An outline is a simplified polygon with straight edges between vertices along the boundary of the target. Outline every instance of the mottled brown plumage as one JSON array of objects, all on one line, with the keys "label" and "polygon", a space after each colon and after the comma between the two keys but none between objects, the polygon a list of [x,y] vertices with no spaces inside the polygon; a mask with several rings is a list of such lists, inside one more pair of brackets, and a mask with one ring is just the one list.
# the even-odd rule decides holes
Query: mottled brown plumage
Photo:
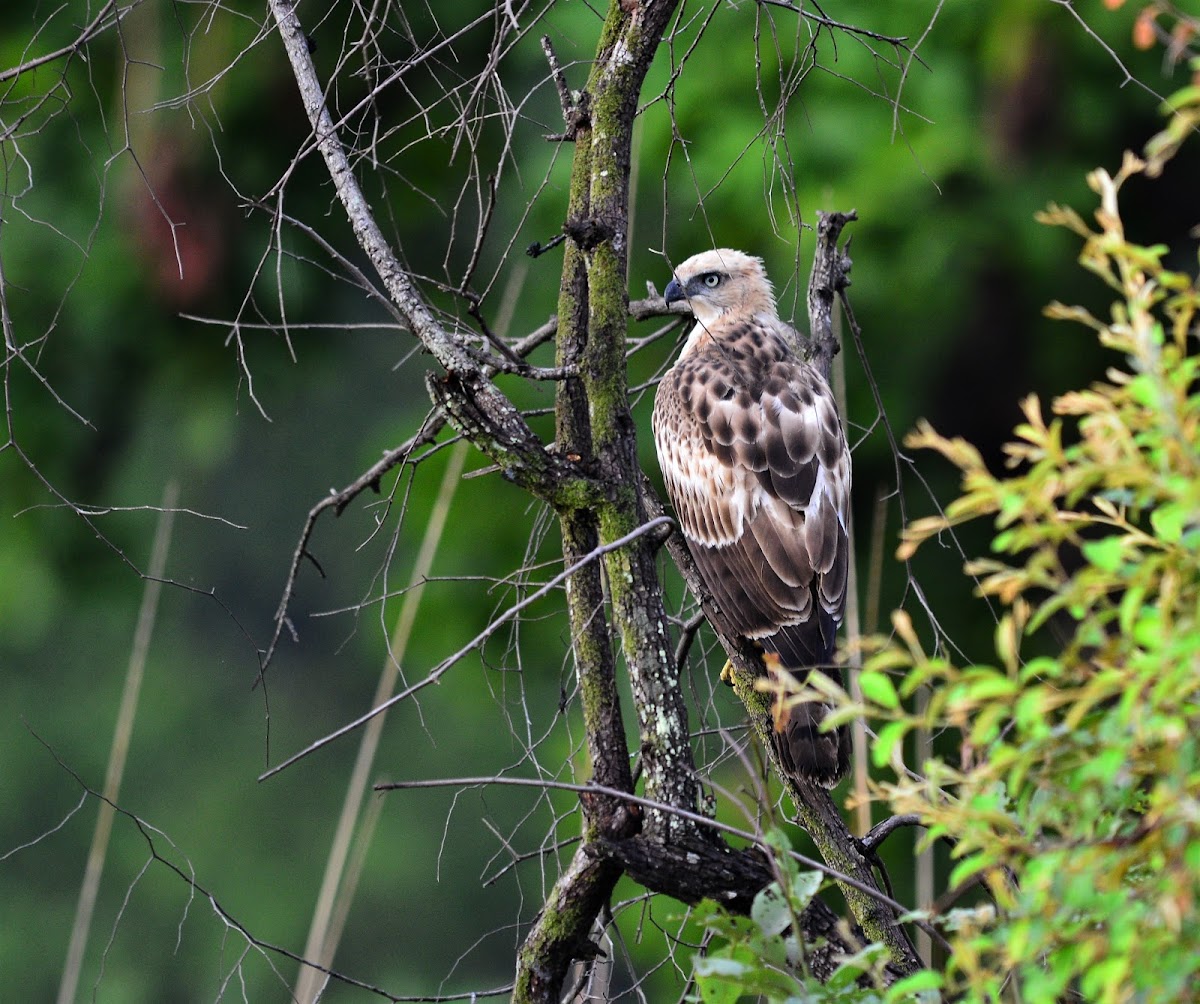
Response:
[{"label": "mottled brown plumage", "polygon": [[[766,669],[781,667],[802,679],[815,666],[834,676],[835,637],[845,609],[851,459],[834,399],[825,379],[801,357],[801,337],[777,315],[772,289],[759,260],[727,248],[696,254],[679,266],[665,293],[667,303],[686,299],[696,320],[677,361],[660,383],[653,412],[654,436],[667,491],[701,575],[719,607],[720,627],[728,635],[751,639],[763,648]],[[825,707],[802,703],[777,716],[775,743],[787,771],[831,787],[848,769],[849,741],[845,728],[820,733]]]}]

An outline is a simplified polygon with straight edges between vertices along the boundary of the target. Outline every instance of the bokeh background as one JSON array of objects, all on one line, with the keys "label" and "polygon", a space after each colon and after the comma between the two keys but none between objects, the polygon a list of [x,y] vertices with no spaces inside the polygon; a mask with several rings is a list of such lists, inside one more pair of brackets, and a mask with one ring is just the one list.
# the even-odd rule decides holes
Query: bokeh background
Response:
[{"label": "bokeh background", "polygon": [[[181,494],[125,773],[116,820],[78,995],[104,1001],[286,999],[296,964],[248,945],[204,893],[256,939],[300,953],[357,742],[349,737],[260,784],[261,771],[367,710],[450,452],[439,449],[317,527],[281,646],[263,687],[253,688],[305,516],[315,503],[414,434],[427,411],[427,358],[300,228],[274,225],[277,210],[303,222],[356,264],[362,262],[323,172],[279,41],[264,34],[264,9],[143,4],[76,55],[0,80],[0,238],[6,330],[4,447],[0,454],[0,979],[17,1000],[51,1000],[58,985],[98,804],[80,786],[101,787],[165,485]],[[745,1],[691,8],[649,76],[635,155],[631,292],[666,284],[668,264],[717,243],[763,255],[788,313],[802,300],[817,209],[853,209],[853,300],[870,370],[897,436],[922,417],[976,442],[995,463],[1022,396],[1086,385],[1105,365],[1086,333],[1041,318],[1052,299],[1104,309],[1105,290],[1076,266],[1074,240],[1033,221],[1050,200],[1091,212],[1085,173],[1139,147],[1160,125],[1159,98],[1185,83],[1188,71],[1131,40],[1141,5],[1039,0],[827,4],[829,18],[918,42],[917,56],[843,32],[818,37],[791,12]],[[375,152],[357,166],[383,221],[439,311],[470,325],[458,286],[472,254],[489,163],[503,167],[472,287],[490,321],[517,337],[543,324],[555,309],[560,251],[528,259],[522,249],[561,230],[571,149],[543,138],[563,126],[538,35],[549,35],[572,86],[582,87],[603,14],[579,1],[536,7],[473,112],[447,83],[477,75],[493,43],[493,17],[364,103],[381,60],[400,61],[488,13],[493,5],[466,1],[449,10],[397,5],[367,46],[357,4],[301,12],[350,139]],[[335,968],[397,996],[481,991],[510,982],[514,949],[555,873],[554,842],[577,832],[572,795],[463,786],[393,793],[382,801]],[[560,598],[552,594],[388,718],[375,768],[378,779],[586,775]],[[516,488],[489,475],[455,481],[449,516],[403,663],[414,682],[557,568],[553,523]],[[907,572],[891,560],[900,519],[893,461],[862,358],[847,345],[848,416],[857,427],[856,502],[861,580],[881,552],[882,580],[862,597],[870,630],[919,583],[950,638],[969,655],[983,652],[992,628],[949,547]],[[614,994],[639,979],[644,1001],[677,998],[688,953],[661,933],[684,908],[624,885]],[[1167,242],[1194,267],[1198,161],[1193,148],[1158,183],[1128,185],[1133,240]],[[72,43],[98,6],[13,3],[0,9],[0,70]],[[955,485],[933,458],[917,458],[900,495],[913,516],[951,498]],[[738,724],[736,703],[712,687],[713,658],[693,661],[696,728]],[[631,355],[631,383],[642,386],[667,363],[673,342],[664,337]],[[552,404],[550,387],[504,386],[531,410]],[[453,126],[502,108],[513,128]],[[332,983],[325,1000],[370,1000],[370,992]],[[639,394],[634,415],[648,433],[650,395]],[[716,776],[736,790],[741,766],[731,761]],[[901,849],[897,896],[912,895]]]}]

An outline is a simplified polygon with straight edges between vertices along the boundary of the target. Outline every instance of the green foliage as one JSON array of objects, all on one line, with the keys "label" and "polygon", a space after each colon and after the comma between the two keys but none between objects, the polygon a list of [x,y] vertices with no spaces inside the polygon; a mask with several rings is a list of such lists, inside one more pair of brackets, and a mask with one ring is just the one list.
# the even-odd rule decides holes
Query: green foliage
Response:
[{"label": "green foliage", "polygon": [[[1168,103],[1172,124],[1149,144],[1145,161],[1128,153],[1116,175],[1095,170],[1087,181],[1100,200],[1093,227],[1071,209],[1051,205],[1039,218],[1082,238],[1081,264],[1117,294],[1108,319],[1055,302],[1047,314],[1084,323],[1116,357],[1103,382],[1054,398],[1049,421],[1036,397],[1026,399],[1003,477],[990,473],[976,448],[922,425],[907,443],[943,453],[962,473],[963,492],[941,515],[915,521],[904,534],[901,556],[965,520],[994,520],[993,556],[968,563],[967,570],[1001,613],[995,632],[996,665],[961,666],[926,652],[906,614],[894,615],[895,636],[868,659],[862,677],[867,712],[877,725],[876,764],[897,763],[906,735],[918,728],[962,736],[953,759],[938,756],[876,789],[894,811],[920,813],[932,837],[953,841],[952,888],[962,893],[978,882],[990,902],[941,917],[951,945],[946,988],[964,999],[1050,1001],[1072,991],[1092,1001],[1176,1001],[1191,998],[1200,975],[1200,365],[1196,350],[1200,296],[1194,276],[1167,267],[1168,247],[1129,241],[1118,202],[1124,186],[1137,176],[1156,177],[1200,111],[1200,93],[1193,87]],[[1023,657],[1025,639],[1048,627],[1064,640],[1056,656]],[[904,707],[920,689],[928,698],[918,713]]]},{"label": "green foliage", "polygon": [[[4,378],[12,424],[0,445],[0,641],[5,812],[0,822],[0,902],[20,923],[0,924],[0,972],[30,1000],[53,997],[93,824],[94,801],[58,829],[80,792],[31,731],[91,783],[99,785],[141,592],[155,513],[111,507],[157,505],[164,480],[179,478],[184,507],[223,519],[179,515],[163,601],[121,801],[177,843],[171,857],[261,938],[300,952],[354,750],[351,740],[267,784],[253,782],[262,767],[365,711],[442,472],[440,453],[319,529],[300,581],[292,638],[267,685],[251,691],[287,564],[310,506],[412,434],[429,404],[420,379],[429,363],[308,235],[308,228],[361,264],[312,144],[280,43],[235,5],[136,5],[76,58],[40,61],[78,39],[85,5],[0,4],[0,65],[40,64],[4,82],[6,172],[0,207],[5,309],[31,368],[10,354]],[[716,243],[763,253],[799,316],[804,284],[787,281],[789,263],[808,261],[811,236],[797,229],[818,207],[857,207],[854,302],[894,425],[939,410],[948,423],[963,414],[935,400],[962,344],[978,355],[991,268],[1018,307],[1075,295],[1058,268],[1066,236],[1029,225],[1029,214],[1147,116],[1148,89],[1121,85],[1125,72],[1155,87],[1161,57],[1125,51],[1129,17],[1088,16],[1088,34],[1063,6],[1018,0],[937,7],[844,0],[831,17],[909,38],[919,59],[827,30],[814,37],[794,12],[761,4],[716,4],[705,36],[688,8],[643,96],[631,286],[666,281],[665,260]],[[307,26],[338,117],[361,143],[360,177],[434,303],[472,329],[456,289],[475,248],[477,213],[463,179],[497,177],[494,211],[473,286],[494,329],[513,305],[511,335],[528,334],[555,310],[561,251],[530,260],[519,249],[561,231],[570,144],[545,142],[563,123],[539,35],[550,35],[572,89],[585,81],[600,22],[594,5],[562,2],[533,8],[498,69],[490,61],[495,3],[330,5]],[[398,993],[444,993],[502,984],[512,976],[511,924],[538,911],[540,884],[568,859],[579,828],[569,800],[493,789],[411,793],[385,806],[336,967]],[[534,735],[540,762],[586,775],[559,596],[548,597],[515,629],[391,716],[378,761],[386,773],[426,778],[528,765]],[[105,874],[83,983],[98,1000],[218,998],[231,971],[253,1001],[276,995],[292,964],[231,947],[228,928],[177,875],[147,861],[146,838],[122,817]],[[557,538],[517,488],[484,476],[461,484],[404,671],[417,679],[539,580],[521,568],[556,559]],[[628,909],[617,914],[632,947],[627,999],[676,1000],[669,937]],[[1031,324],[1015,379],[1058,382],[1081,364]],[[878,433],[855,451],[861,500],[891,477],[892,455]],[[647,381],[671,351],[663,341],[631,357],[633,383]],[[924,581],[941,620],[960,639],[959,597]],[[873,425],[866,381],[850,370],[851,416]],[[553,394],[501,378],[521,406],[546,409]],[[702,691],[699,750],[712,743],[713,701]],[[818,66],[781,105],[795,59]],[[517,868],[505,855],[561,846],[557,861],[531,852]],[[1142,208],[1146,227],[1171,215],[1162,202]],[[184,316],[252,321],[240,332]],[[41,479],[64,495],[97,515],[84,522]],[[720,721],[742,714],[718,687]],[[636,419],[644,430],[650,394],[640,394]],[[275,228],[274,208],[304,225]]]},{"label": "green foliage", "polygon": [[694,981],[698,995],[688,998],[701,1004],[732,1004],[749,995],[776,1004],[795,1002],[857,1002],[865,1004],[914,999],[906,994],[922,988],[909,984],[903,996],[884,991],[883,968],[889,957],[883,945],[870,944],[851,956],[840,959],[836,970],[825,983],[809,973],[808,954],[821,945],[805,945],[797,935],[797,919],[822,886],[823,876],[815,871],[801,872],[787,852],[791,847],[782,831],[771,831],[765,841],[774,851],[778,879],[757,894],[748,917],[734,915],[710,900],[699,905],[695,917],[706,933],[707,949],[695,958]]}]

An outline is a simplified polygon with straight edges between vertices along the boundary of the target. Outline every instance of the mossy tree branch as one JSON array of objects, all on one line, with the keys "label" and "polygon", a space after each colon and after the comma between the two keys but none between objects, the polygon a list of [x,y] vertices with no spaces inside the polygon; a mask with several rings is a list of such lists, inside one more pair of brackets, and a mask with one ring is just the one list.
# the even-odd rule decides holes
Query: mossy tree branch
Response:
[{"label": "mossy tree branch", "polygon": [[[361,191],[328,110],[300,25],[288,0],[269,0],[321,154],[354,232],[398,312],[444,371],[428,378],[428,391],[451,423],[519,485],[554,508],[560,519],[566,562],[602,552],[604,565],[588,564],[572,575],[566,594],[594,779],[612,790],[632,790],[633,784],[619,701],[607,603],[632,682],[646,795],[654,804],[695,811],[698,793],[683,697],[655,566],[656,538],[645,533],[619,549],[604,549],[645,525],[657,503],[641,489],[634,423],[629,410],[624,353],[629,304],[627,284],[630,154],[637,100],[648,69],[678,2],[611,2],[585,92],[567,129],[575,145],[558,316],[558,373],[556,449],[548,450],[493,381],[487,361],[460,336],[438,321],[385,239]],[[621,801],[597,794],[584,799],[584,840],[550,894],[519,953],[514,1001],[555,1001],[571,962],[596,956],[590,932],[624,868],[634,870],[648,886],[690,900],[706,892],[704,877],[689,863],[715,855],[727,865],[713,872],[726,877],[707,891],[746,905],[766,873],[741,852],[730,851],[698,820],[653,807],[640,814]],[[802,818],[831,864],[868,882],[873,880],[825,792],[794,791]],[[866,935],[892,945],[890,916],[850,900]],[[755,728],[770,727],[766,695],[744,690]],[[749,655],[723,638],[740,667],[749,672]],[[899,969],[916,965],[898,943],[892,950]],[[817,353],[837,351],[818,336]],[[726,888],[729,875],[741,876],[737,889]],[[677,561],[688,563],[674,540]]]},{"label": "mossy tree branch", "polygon": [[[630,157],[634,121],[641,84],[676,5],[662,2],[650,4],[611,4],[587,87],[591,122],[577,133],[572,192],[582,196],[565,223],[570,264],[582,258],[586,266],[587,300],[586,331],[567,337],[584,339],[579,366],[590,415],[592,448],[598,478],[613,491],[612,502],[597,508],[601,541],[619,539],[647,519],[638,491],[641,473],[636,451],[636,431],[629,409],[624,355],[629,305],[627,282]],[[646,796],[656,801],[694,809],[697,792],[681,686],[671,653],[668,624],[654,563],[655,542],[646,540],[606,556],[606,572],[613,617],[633,684]],[[669,839],[692,835],[693,824],[676,816],[653,811],[647,813],[646,830]]]},{"label": "mossy tree branch", "polygon": [[[626,281],[630,149],[637,94],[675,5],[670,2],[625,8],[611,3],[581,105],[589,110],[586,116],[563,109],[575,148],[564,232],[566,237],[558,314],[557,364],[580,374],[559,383],[556,401],[556,453],[573,458],[610,491],[608,500],[590,509],[559,509],[565,555],[592,550],[597,543],[619,539],[647,518],[639,502],[635,431],[628,407],[624,354],[629,305]],[[654,541],[645,540],[606,556],[607,596],[603,593],[599,567],[590,566],[573,580],[567,596],[575,657],[595,781],[632,791],[604,600],[609,602],[634,684],[646,794],[657,802],[695,808],[696,790],[681,689],[669,654],[667,623],[654,566]],[[569,868],[561,875],[519,954],[514,1001],[555,1001],[568,967],[574,959],[589,957],[589,931],[623,868],[603,846],[629,838],[642,822],[598,795],[584,800],[584,839]],[[648,835],[695,827],[659,810],[648,810],[644,824]]]}]

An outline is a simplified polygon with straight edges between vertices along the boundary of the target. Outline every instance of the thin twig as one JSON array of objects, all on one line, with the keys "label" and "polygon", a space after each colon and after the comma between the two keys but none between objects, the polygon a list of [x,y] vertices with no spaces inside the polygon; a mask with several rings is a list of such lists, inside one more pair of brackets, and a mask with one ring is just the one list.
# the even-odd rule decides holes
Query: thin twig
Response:
[{"label": "thin twig", "polygon": [[676,666],[682,669],[699,630],[706,622],[707,618],[703,610],[699,610],[685,623],[681,627],[673,658]]},{"label": "thin twig", "polygon": [[[75,41],[52,52],[0,72],[0,84],[49,63],[75,54],[95,36],[119,23],[123,13],[118,11],[109,24],[102,24],[113,12],[116,5],[115,0],[108,0],[91,23],[85,27]],[[132,10],[134,5],[130,5],[126,10]]]},{"label": "thin twig", "polygon": [[[446,415],[438,409],[427,414],[417,434],[401,445],[387,451],[382,458],[344,487],[324,497],[309,510],[293,553],[280,601],[275,614],[273,634],[261,658],[260,678],[274,659],[283,633],[288,624],[288,610],[294,595],[300,570],[306,559],[320,568],[309,547],[319,517],[327,510],[333,510],[335,516],[340,516],[355,498],[368,490],[379,492],[382,478],[395,467],[404,463],[421,447],[433,443],[446,425]],[[558,328],[558,316],[553,316],[538,328],[508,345],[515,357],[522,360],[539,347],[554,338]],[[668,307],[659,295],[642,300],[632,301],[629,306],[630,318],[637,320],[668,314],[680,314],[685,305],[677,304]],[[524,375],[535,373],[556,381],[570,375],[569,369],[560,367],[529,367],[527,371],[513,370]],[[499,471],[498,465],[490,465],[465,476],[476,477]],[[483,371],[489,377],[499,370],[496,358]],[[395,308],[389,302],[388,309],[394,312]]]},{"label": "thin twig", "polygon": [[[268,953],[299,963],[306,961],[295,952],[257,937],[219,902],[216,896],[194,878],[191,861],[186,862],[186,868],[160,853],[157,838],[161,838],[174,847],[174,843],[163,832],[88,785],[77,772],[69,766],[46,741],[33,732],[34,737],[47,751],[61,769],[70,776],[86,795],[97,799],[111,808],[115,814],[129,820],[139,832],[146,843],[151,860],[160,863],[185,883],[188,888],[208,904],[221,922],[266,958]],[[377,986],[331,969],[322,969],[326,974],[341,983],[381,997],[394,1004],[435,1004],[452,1001],[486,999],[511,992],[512,984],[491,989],[439,996],[398,996]]]},{"label": "thin twig", "polygon": [[811,11],[786,0],[754,0],[759,4],[781,8],[791,11],[823,27],[834,29],[887,44],[908,51],[906,36],[890,36],[854,25],[833,20],[822,14]]},{"label": "thin twig", "polygon": [[[331,925],[355,826],[358,820],[386,717],[381,713],[369,723],[362,736],[330,850],[304,950],[304,958],[316,961],[321,968],[331,966],[337,943]],[[393,694],[424,593],[424,588],[445,527],[450,504],[459,483],[467,451],[466,443],[460,440],[451,452],[438,495],[431,512],[390,641],[371,706],[378,706]],[[294,993],[298,1004],[311,1004],[318,996],[324,983],[322,970],[305,964],[301,969]]]},{"label": "thin twig", "polygon": [[552,41],[548,35],[543,35],[540,40],[541,45],[550,67],[551,75],[559,97],[564,122],[569,122],[573,106],[570,90],[566,81],[564,72],[553,48]]},{"label": "thin twig", "polygon": [[479,369],[458,338],[439,323],[381,231],[350,162],[326,102],[304,32],[290,0],[269,0],[270,9],[279,29],[316,142],[336,191],[360,245],[377,271],[391,300],[432,355],[450,372],[477,373]]},{"label": "thin twig", "polygon": [[651,520],[611,543],[599,546],[579,561],[567,568],[495,619],[467,644],[437,665],[426,677],[387,700],[364,715],[331,733],[259,776],[258,781],[264,781],[286,769],[305,757],[358,728],[386,710],[439,680],[444,673],[470,652],[474,651],[498,629],[513,619],[525,609],[559,586],[587,564],[630,544],[645,534],[673,522],[669,517],[662,516]]},{"label": "thin twig", "polygon": [[417,448],[433,442],[446,423],[445,416],[439,412],[429,412],[417,433],[400,447],[390,450],[378,461],[341,490],[328,495],[310,509],[295,547],[281,598],[275,614],[272,636],[261,659],[258,678],[260,682],[275,655],[282,633],[289,623],[288,614],[302,563],[309,559],[320,571],[320,565],[310,551],[309,546],[317,521],[323,512],[331,509],[339,516],[354,498],[368,489],[379,492],[382,477],[393,468],[405,462]]}]

